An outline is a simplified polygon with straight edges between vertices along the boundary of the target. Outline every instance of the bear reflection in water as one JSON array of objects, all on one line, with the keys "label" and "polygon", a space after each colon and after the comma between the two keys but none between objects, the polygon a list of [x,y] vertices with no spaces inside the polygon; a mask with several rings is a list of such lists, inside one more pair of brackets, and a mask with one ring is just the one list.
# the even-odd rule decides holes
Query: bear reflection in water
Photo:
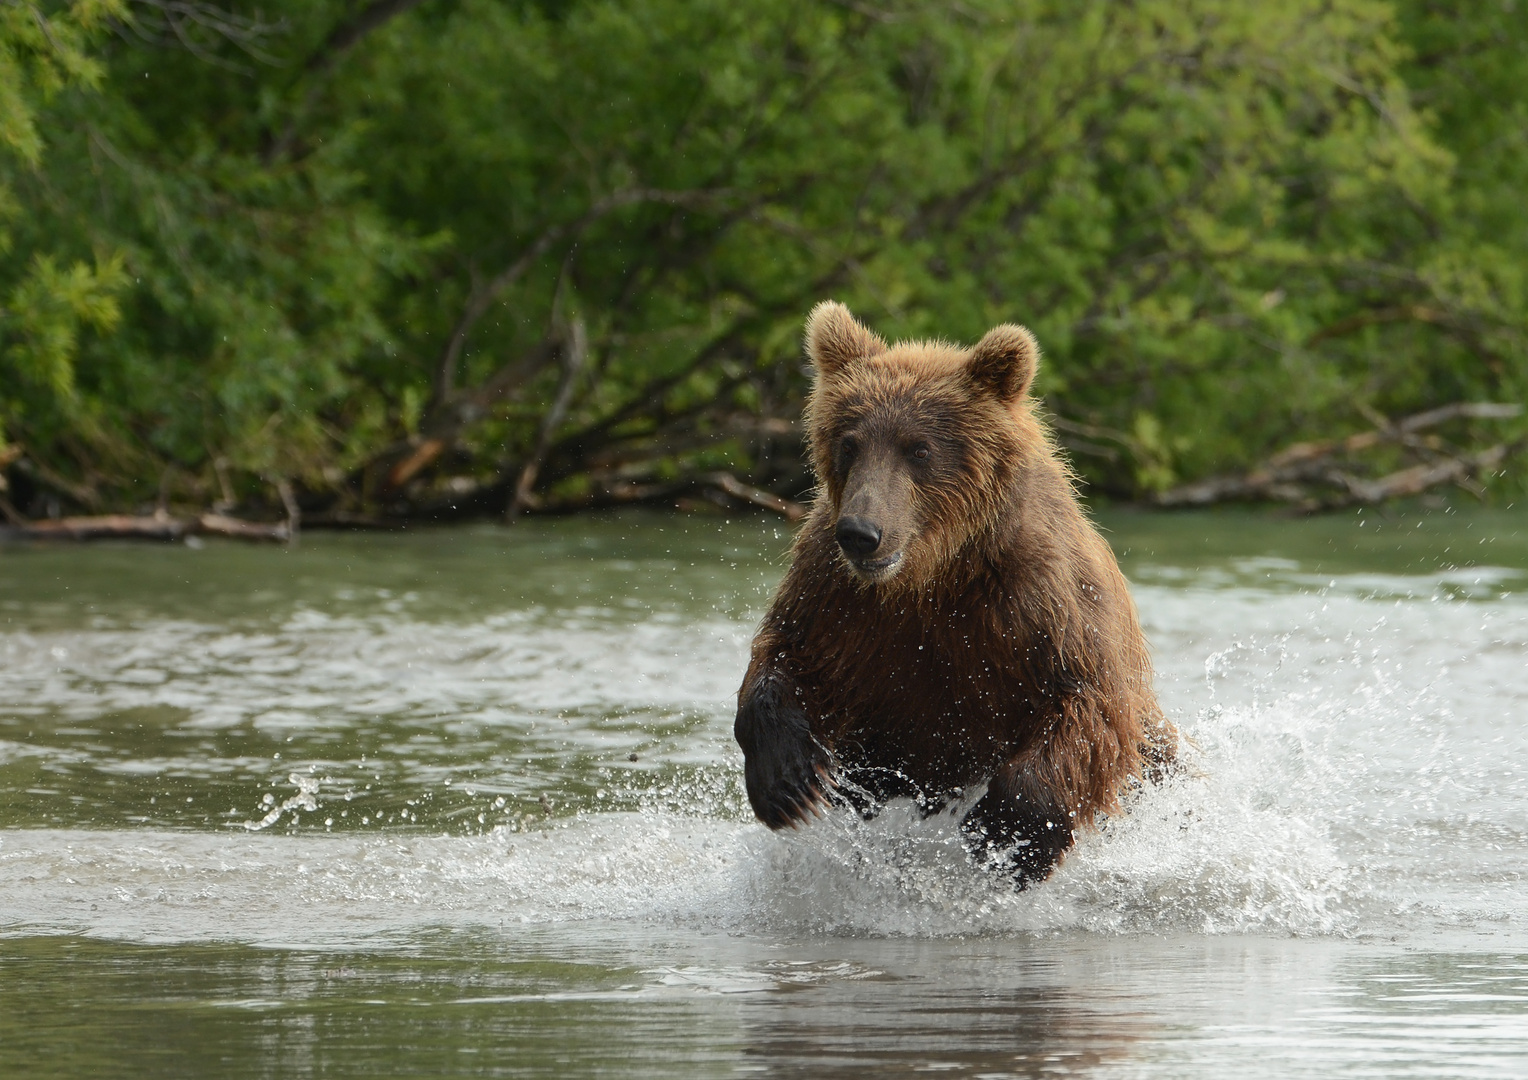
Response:
[{"label": "bear reflection in water", "polygon": [[837,303],[825,302],[808,319],[805,345],[816,372],[805,420],[819,494],[794,543],[791,566],[754,641],[734,729],[744,753],[746,790],[757,817],[772,828],[798,825],[830,803],[847,802],[868,816],[890,797],[911,796],[930,814],[967,790],[987,784],[961,825],[972,857],[1012,876],[1019,887],[1044,879],[1094,816],[1117,808],[1120,795],[1173,760],[1178,735],[1157,706],[1149,657],[1127,585],[1109,548],[1079,506],[1072,479],[1028,393],[1039,358],[1033,335],[1018,325],[999,325],[968,350],[937,341],[887,344]]}]

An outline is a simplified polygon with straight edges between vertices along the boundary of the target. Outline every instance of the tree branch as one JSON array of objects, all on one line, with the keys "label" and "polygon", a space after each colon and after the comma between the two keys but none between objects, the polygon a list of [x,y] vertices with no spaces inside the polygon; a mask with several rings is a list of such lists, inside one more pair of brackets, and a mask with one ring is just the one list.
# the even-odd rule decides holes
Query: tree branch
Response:
[{"label": "tree branch", "polygon": [[[1415,433],[1453,419],[1510,419],[1522,413],[1520,405],[1492,403],[1452,403],[1395,422],[1378,415],[1376,429],[1344,438],[1292,444],[1245,474],[1221,475],[1174,488],[1158,495],[1155,501],[1161,506],[1199,506],[1231,501],[1272,501],[1292,503],[1297,511],[1304,513],[1413,495],[1444,483],[1465,484],[1521,449],[1522,442],[1496,444],[1476,453],[1460,453],[1438,439],[1421,446]],[[1368,481],[1337,462],[1383,444],[1398,444],[1424,458],[1422,463]],[[1326,496],[1313,492],[1311,484],[1332,489]]]},{"label": "tree branch", "polygon": [[318,73],[330,69],[363,38],[393,18],[418,6],[423,0],[374,0],[351,20],[336,27],[319,47],[304,63],[304,70],[310,73]]},{"label": "tree branch", "polygon": [[[483,416],[489,408],[531,377],[556,355],[560,346],[557,338],[547,337],[516,359],[504,365],[491,377],[470,393],[458,396],[447,405],[431,414],[422,427],[423,439],[391,467],[381,485],[384,492],[398,489],[434,462],[445,449],[453,443],[463,429]],[[384,461],[400,451],[396,448],[379,456]]]},{"label": "tree branch", "polygon": [[682,191],[635,188],[612,194],[596,201],[582,217],[570,224],[553,225],[546,230],[508,266],[481,288],[474,290],[455,325],[438,361],[434,389],[433,406],[444,404],[452,395],[460,357],[471,329],[487,312],[498,297],[524,275],[553,245],[566,236],[579,236],[606,214],[623,207],[645,202],[682,206],[714,202],[731,194],[729,189]]},{"label": "tree branch", "polygon": [[551,443],[551,439],[566,415],[577,379],[586,365],[588,350],[587,332],[582,317],[575,317],[570,324],[564,366],[564,374],[551,406],[543,418],[533,453],[522,469],[506,511],[506,519],[512,522],[524,508],[535,506],[534,485]]},{"label": "tree branch", "polygon": [[1422,305],[1401,305],[1392,307],[1365,310],[1339,320],[1317,331],[1307,339],[1305,345],[1308,349],[1325,340],[1345,336],[1365,327],[1391,322],[1414,321],[1440,325],[1448,320],[1446,314],[1440,310]]}]

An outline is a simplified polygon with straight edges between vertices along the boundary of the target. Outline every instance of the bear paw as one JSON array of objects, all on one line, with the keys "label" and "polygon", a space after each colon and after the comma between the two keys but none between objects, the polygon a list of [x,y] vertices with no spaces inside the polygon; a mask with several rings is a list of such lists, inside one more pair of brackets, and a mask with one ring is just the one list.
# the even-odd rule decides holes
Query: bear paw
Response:
[{"label": "bear paw", "polygon": [[831,755],[813,736],[808,719],[783,681],[774,675],[760,679],[739,707],[734,733],[745,754],[745,785],[751,806],[759,820],[773,829],[796,826],[837,802]]}]

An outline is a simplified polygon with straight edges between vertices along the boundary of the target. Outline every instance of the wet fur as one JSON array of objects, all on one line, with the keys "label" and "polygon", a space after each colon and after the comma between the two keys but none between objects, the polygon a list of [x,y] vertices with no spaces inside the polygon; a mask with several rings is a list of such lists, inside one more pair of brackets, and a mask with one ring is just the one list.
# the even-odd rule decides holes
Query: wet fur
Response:
[{"label": "wet fur", "polygon": [[[820,490],[794,544],[792,562],[757,637],[740,694],[735,732],[744,750],[747,793],[758,817],[773,828],[795,825],[823,804],[846,795],[868,813],[883,799],[910,793],[930,809],[984,782],[988,789],[962,823],[973,855],[1006,869],[1020,886],[1047,876],[1080,829],[1117,806],[1120,795],[1148,769],[1171,758],[1177,735],[1156,704],[1149,656],[1125,581],[1110,551],[1078,504],[1073,482],[1027,392],[1039,356],[1032,337],[1020,327],[999,326],[971,350],[935,341],[888,345],[836,304],[824,304],[809,319],[807,344],[818,375],[807,410],[808,440]],[[889,576],[871,580],[839,547],[834,532],[846,492],[904,532],[901,560]],[[857,460],[843,450],[845,435],[878,457]],[[927,466],[910,456],[920,444],[930,449]]]}]

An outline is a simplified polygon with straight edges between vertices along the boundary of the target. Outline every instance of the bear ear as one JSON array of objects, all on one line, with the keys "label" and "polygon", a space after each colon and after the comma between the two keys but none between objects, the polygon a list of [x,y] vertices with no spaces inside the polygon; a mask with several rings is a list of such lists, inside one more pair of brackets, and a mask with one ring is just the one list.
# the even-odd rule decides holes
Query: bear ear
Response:
[{"label": "bear ear", "polygon": [[1003,324],[989,331],[973,349],[967,364],[967,374],[972,381],[1004,401],[1016,400],[1028,390],[1037,370],[1039,350],[1033,335],[1024,327],[1013,324]]},{"label": "bear ear", "polygon": [[854,360],[870,357],[887,351],[888,347],[884,340],[857,321],[846,306],[834,301],[824,301],[815,306],[807,319],[805,337],[806,352],[820,376],[832,374]]}]

